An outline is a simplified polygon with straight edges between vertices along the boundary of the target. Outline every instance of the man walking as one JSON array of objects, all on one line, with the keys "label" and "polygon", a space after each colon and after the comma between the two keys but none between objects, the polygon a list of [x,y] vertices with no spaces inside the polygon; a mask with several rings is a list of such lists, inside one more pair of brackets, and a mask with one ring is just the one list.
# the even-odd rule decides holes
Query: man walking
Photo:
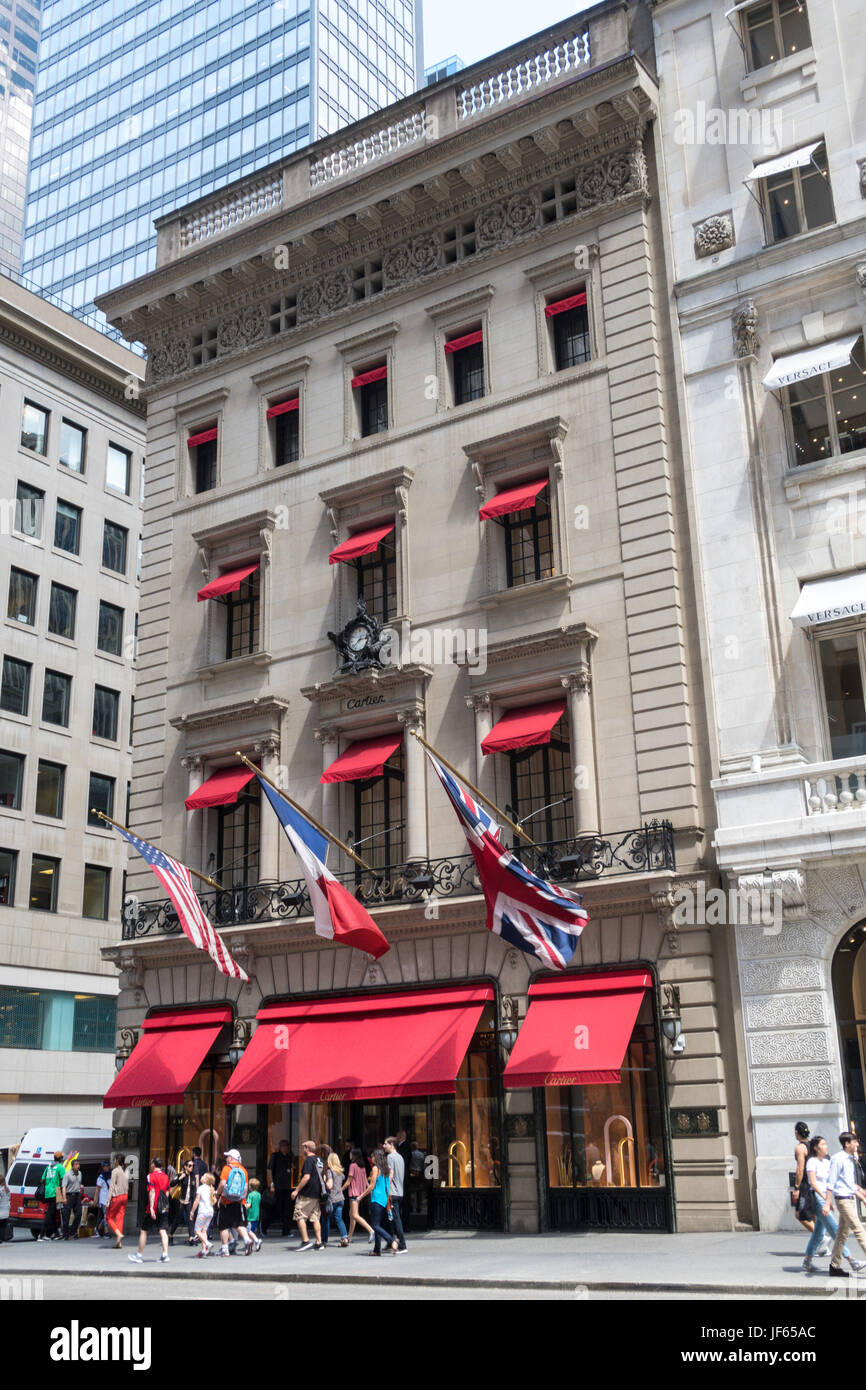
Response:
[{"label": "man walking", "polygon": [[226,1258],[230,1256],[229,1242],[232,1229],[243,1240],[246,1256],[261,1248],[261,1241],[249,1233],[244,1205],[249,1188],[248,1173],[241,1161],[241,1155],[235,1148],[225,1152],[225,1165],[221,1173],[217,1194],[219,1201],[218,1225],[221,1245],[219,1255]]},{"label": "man walking", "polygon": [[100,1172],[96,1179],[95,1192],[98,1205],[98,1211],[96,1223],[96,1230],[98,1235],[108,1239],[110,1234],[107,1228],[106,1219],[111,1177],[110,1164],[106,1161],[102,1163]]},{"label": "man walking", "polygon": [[390,1172],[390,1207],[394,1229],[394,1234],[398,1242],[397,1254],[406,1252],[407,1248],[402,1217],[403,1213],[403,1201],[405,1178],[405,1161],[398,1149],[397,1137],[389,1137],[384,1140],[384,1147]]},{"label": "man walking", "polygon": [[44,1182],[46,1209],[42,1230],[38,1240],[61,1239],[61,1234],[58,1228],[57,1206],[63,1202],[63,1182],[65,1174],[62,1150],[54,1152],[54,1160],[45,1171]]},{"label": "man walking", "polygon": [[314,1248],[313,1243],[308,1237],[307,1220],[311,1221],[315,1235],[315,1250],[320,1251],[325,1249],[321,1234],[320,1214],[322,1197],[326,1192],[314,1141],[308,1140],[302,1143],[303,1163],[298,1186],[292,1190],[291,1195],[295,1201],[294,1218],[298,1226],[301,1244],[295,1248],[299,1251],[305,1251]]},{"label": "man walking", "polygon": [[858,1142],[853,1132],[845,1131],[838,1136],[842,1149],[831,1158],[827,1182],[827,1193],[823,1211],[824,1216],[829,1214],[832,1200],[836,1205],[839,1215],[839,1224],[830,1259],[829,1276],[848,1278],[849,1273],[841,1268],[843,1250],[849,1233],[853,1234],[866,1254],[866,1235],[857,1214],[856,1197],[866,1202],[866,1191],[859,1185]]},{"label": "man walking", "polygon": [[65,1171],[62,1184],[64,1196],[64,1203],[62,1213],[63,1237],[66,1241],[77,1235],[81,1220],[82,1210],[82,1180],[80,1163],[77,1159],[72,1162],[69,1170]]},{"label": "man walking", "polygon": [[158,1230],[162,1251],[160,1263],[169,1263],[168,1244],[169,1212],[170,1208],[169,1193],[170,1182],[167,1174],[163,1169],[161,1157],[154,1157],[147,1181],[147,1204],[139,1236],[138,1251],[127,1256],[130,1261],[136,1263],[143,1263],[143,1256],[149,1231],[154,1228]]},{"label": "man walking", "polygon": [[289,1206],[291,1183],[291,1158],[288,1141],[283,1138],[279,1143],[277,1150],[272,1154],[268,1162],[269,1190],[274,1199],[274,1204],[268,1216],[267,1229],[279,1219],[283,1237],[287,1236],[290,1222]]}]

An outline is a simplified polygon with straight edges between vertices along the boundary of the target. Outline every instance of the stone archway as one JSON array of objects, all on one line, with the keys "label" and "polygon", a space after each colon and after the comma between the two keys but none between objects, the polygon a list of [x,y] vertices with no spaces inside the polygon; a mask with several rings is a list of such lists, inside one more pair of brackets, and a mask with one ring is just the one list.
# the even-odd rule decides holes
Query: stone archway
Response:
[{"label": "stone archway", "polygon": [[834,953],[832,964],[832,992],[848,1124],[860,1135],[866,1135],[866,918],[845,931]]}]

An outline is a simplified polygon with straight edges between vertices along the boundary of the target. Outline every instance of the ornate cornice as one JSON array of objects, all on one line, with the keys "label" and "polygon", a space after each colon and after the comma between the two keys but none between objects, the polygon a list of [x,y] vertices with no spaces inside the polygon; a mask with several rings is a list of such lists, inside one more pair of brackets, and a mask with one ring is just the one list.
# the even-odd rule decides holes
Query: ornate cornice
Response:
[{"label": "ornate cornice", "polygon": [[530,660],[545,654],[579,646],[595,644],[598,634],[583,623],[559,627],[528,637],[511,638],[487,644],[487,662],[489,666],[517,659]]},{"label": "ornate cornice", "polygon": [[169,720],[171,726],[181,731],[190,732],[230,726],[246,721],[255,720],[261,721],[264,716],[271,716],[279,719],[289,706],[289,700],[274,696],[227,705],[214,709],[175,716]]},{"label": "ornate cornice", "polygon": [[6,323],[0,321],[0,342],[79,383],[88,389],[121,406],[143,422],[146,414],[146,405],[140,394],[129,398],[125,393],[125,388],[119,384],[115,387],[104,378],[80,366],[71,356],[54,351],[24,334],[13,329]]},{"label": "ornate cornice", "polygon": [[301,695],[313,703],[317,703],[374,693],[394,693],[401,687],[429,680],[433,673],[431,668],[418,664],[412,664],[399,667],[386,667],[382,669],[371,669],[355,675],[338,676],[326,682],[320,682],[301,689]]}]

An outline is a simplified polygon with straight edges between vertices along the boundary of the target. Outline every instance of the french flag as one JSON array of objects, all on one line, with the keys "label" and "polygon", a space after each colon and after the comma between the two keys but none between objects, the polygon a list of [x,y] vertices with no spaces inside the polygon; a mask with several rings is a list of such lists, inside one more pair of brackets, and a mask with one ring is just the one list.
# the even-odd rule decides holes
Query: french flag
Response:
[{"label": "french flag", "polygon": [[325,863],[329,841],[299,812],[266,782],[259,778],[261,789],[273,808],[302,866],[312,906],[316,933],[322,937],[353,947],[378,959],[390,949],[387,941],[363,905],[328,870]]}]

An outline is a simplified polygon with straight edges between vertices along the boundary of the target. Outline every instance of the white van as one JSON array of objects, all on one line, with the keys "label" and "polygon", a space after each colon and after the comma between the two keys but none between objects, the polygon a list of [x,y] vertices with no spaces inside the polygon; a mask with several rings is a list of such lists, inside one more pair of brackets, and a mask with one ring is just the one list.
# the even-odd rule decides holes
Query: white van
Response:
[{"label": "white van", "polygon": [[103,1162],[110,1162],[112,1135],[111,1129],[81,1128],[77,1129],[44,1127],[32,1129],[26,1133],[9,1168],[7,1182],[10,1192],[10,1234],[13,1226],[29,1228],[34,1238],[40,1233],[47,1205],[36,1198],[36,1188],[46,1167],[53,1162],[55,1151],[62,1151],[65,1161],[77,1154],[81,1164],[83,1200],[93,1199],[96,1191],[95,1183]]}]

